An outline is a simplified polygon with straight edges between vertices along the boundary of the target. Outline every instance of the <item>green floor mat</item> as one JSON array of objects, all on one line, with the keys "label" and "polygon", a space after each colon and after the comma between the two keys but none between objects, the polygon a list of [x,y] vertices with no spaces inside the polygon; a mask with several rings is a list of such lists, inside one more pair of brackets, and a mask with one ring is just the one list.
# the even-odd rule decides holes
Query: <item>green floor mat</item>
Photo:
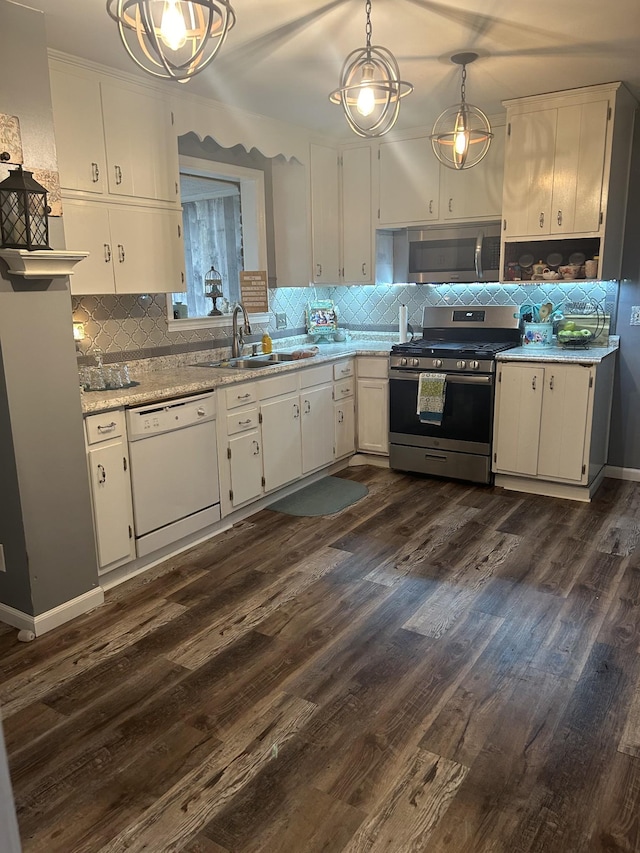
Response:
[{"label": "green floor mat", "polygon": [[272,510],[296,516],[322,516],[334,514],[356,502],[368,494],[368,488],[360,483],[338,477],[327,476],[274,503],[267,507]]}]

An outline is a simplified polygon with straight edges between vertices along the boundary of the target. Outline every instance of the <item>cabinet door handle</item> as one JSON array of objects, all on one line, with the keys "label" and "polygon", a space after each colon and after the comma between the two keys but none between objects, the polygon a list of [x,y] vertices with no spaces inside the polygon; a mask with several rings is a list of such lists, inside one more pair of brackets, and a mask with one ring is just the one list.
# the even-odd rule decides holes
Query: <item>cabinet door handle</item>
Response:
[{"label": "cabinet door handle", "polygon": [[343,423],[344,421],[344,415],[342,411],[338,410],[338,423]]},{"label": "cabinet door handle", "polygon": [[362,275],[365,276],[367,275],[366,270],[366,263],[365,261],[362,265]]},{"label": "cabinet door handle", "polygon": [[553,390],[554,388],[554,377],[553,374],[550,378],[549,385],[550,390]]},{"label": "cabinet door handle", "polygon": [[296,419],[300,417],[300,409],[298,405],[296,404],[294,404],[294,419]]},{"label": "cabinet door handle", "polygon": [[539,227],[542,228],[544,227],[544,212],[541,212],[539,218]]},{"label": "cabinet door handle", "polygon": [[92,182],[95,183],[99,182],[100,173],[98,164],[95,162],[91,162],[92,176]]},{"label": "cabinet door handle", "polygon": [[563,217],[562,214],[562,210],[558,210],[557,215],[557,222],[558,226],[561,226]]},{"label": "cabinet door handle", "polygon": [[449,198],[448,205],[448,210],[451,214],[453,211],[453,198]]},{"label": "cabinet door handle", "polygon": [[111,260],[112,255],[110,246],[108,243],[104,243],[104,257],[105,263],[109,263]]},{"label": "cabinet door handle", "polygon": [[253,455],[259,455],[260,453],[260,449],[258,441],[254,440],[253,443],[255,449]]},{"label": "cabinet door handle", "polygon": [[103,485],[106,481],[106,472],[104,467],[101,463],[97,465],[98,473],[98,483]]},{"label": "cabinet door handle", "polygon": [[119,165],[115,165],[114,167],[115,175],[115,179],[116,185],[120,185],[122,182],[122,171]]},{"label": "cabinet door handle", "polygon": [[241,426],[243,426],[250,425],[252,421],[251,420],[250,418],[248,419],[238,421],[238,425]]},{"label": "cabinet door handle", "polygon": [[305,399],[304,406],[304,410],[305,414],[309,414],[311,412],[311,408],[310,401],[306,400]]},{"label": "cabinet door handle", "polygon": [[433,199],[430,199],[429,204],[429,214],[433,214]]},{"label": "cabinet door handle", "polygon": [[103,426],[104,425],[98,425],[96,430],[100,433],[105,433],[112,432],[117,426],[115,422],[111,422]]},{"label": "cabinet door handle", "polygon": [[322,265],[319,263],[316,264],[317,272],[316,274],[318,278],[319,277],[322,275]]},{"label": "cabinet door handle", "polygon": [[250,397],[251,395],[250,393],[246,393],[242,395],[237,395],[237,399],[240,400],[246,399]]},{"label": "cabinet door handle", "polygon": [[123,245],[121,244],[117,244],[118,246],[118,258],[120,263],[123,263],[125,260],[125,250]]},{"label": "cabinet door handle", "polygon": [[536,380],[537,378],[535,374],[532,379],[532,390],[536,391]]}]

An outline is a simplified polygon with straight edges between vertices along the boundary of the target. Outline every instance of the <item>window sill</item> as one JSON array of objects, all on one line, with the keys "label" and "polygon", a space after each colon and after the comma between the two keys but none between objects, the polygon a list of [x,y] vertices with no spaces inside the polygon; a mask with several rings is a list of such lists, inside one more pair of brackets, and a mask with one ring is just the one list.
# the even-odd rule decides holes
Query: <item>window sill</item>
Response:
[{"label": "window sill", "polygon": [[[182,319],[168,318],[168,332],[181,332],[193,330],[212,328],[231,327],[232,323],[232,314],[218,315],[220,316],[210,317],[188,318]],[[268,324],[271,316],[269,312],[261,313],[249,314],[249,322],[259,324]]]}]

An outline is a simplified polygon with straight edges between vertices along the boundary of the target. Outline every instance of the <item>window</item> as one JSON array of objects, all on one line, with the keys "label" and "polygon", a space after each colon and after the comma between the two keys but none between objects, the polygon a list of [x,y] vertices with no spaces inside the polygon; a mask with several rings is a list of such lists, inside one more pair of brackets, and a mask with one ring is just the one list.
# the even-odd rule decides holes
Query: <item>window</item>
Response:
[{"label": "window", "polygon": [[[187,157],[180,157],[180,183],[183,206],[183,237],[187,288],[186,292],[173,294],[167,305],[169,330],[201,328],[229,323],[229,316],[209,316],[214,304],[204,294],[204,279],[213,265],[221,275],[224,299],[217,300],[217,308],[222,311],[228,304],[227,315],[231,312],[235,303],[240,301],[239,272],[244,269],[266,269],[266,242],[264,188],[264,177],[262,171]],[[268,315],[252,315],[255,322],[268,321]]]}]

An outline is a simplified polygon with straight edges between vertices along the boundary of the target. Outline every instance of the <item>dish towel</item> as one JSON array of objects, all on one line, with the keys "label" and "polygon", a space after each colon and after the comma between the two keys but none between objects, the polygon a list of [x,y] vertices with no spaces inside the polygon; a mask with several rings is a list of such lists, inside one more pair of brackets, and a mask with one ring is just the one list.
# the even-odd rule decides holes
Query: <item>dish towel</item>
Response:
[{"label": "dish towel", "polygon": [[440,426],[442,422],[446,390],[446,376],[441,373],[419,373],[417,411],[420,422]]}]

